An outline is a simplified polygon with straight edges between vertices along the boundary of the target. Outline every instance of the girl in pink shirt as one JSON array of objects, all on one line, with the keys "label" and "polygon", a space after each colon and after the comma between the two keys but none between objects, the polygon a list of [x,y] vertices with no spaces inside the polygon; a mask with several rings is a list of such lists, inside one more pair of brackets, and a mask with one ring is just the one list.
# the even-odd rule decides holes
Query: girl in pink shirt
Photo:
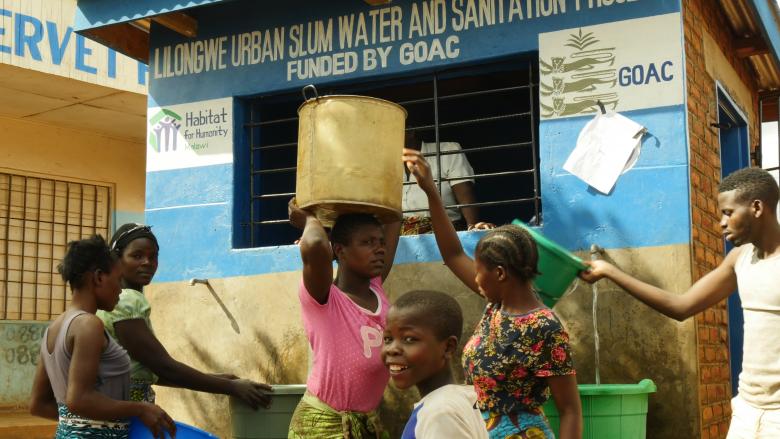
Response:
[{"label": "girl in pink shirt", "polygon": [[[319,220],[311,213],[298,208],[293,199],[290,204],[290,220],[293,225],[303,229],[300,245],[303,268],[303,280],[299,291],[304,327],[313,352],[313,364],[307,383],[307,391],[292,417],[288,438],[384,438],[376,412],[389,376],[381,358],[384,331],[389,304],[382,285],[391,268],[398,240],[400,223],[389,224],[384,227],[372,216],[367,214],[348,214],[340,216],[333,227],[330,240]],[[337,277],[333,279],[333,258],[338,262]]]}]

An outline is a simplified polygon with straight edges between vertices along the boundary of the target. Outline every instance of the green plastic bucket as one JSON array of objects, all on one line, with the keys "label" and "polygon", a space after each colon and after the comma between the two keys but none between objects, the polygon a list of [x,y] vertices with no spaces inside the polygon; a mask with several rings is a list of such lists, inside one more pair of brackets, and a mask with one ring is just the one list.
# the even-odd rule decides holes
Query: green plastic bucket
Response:
[{"label": "green plastic bucket", "polygon": [[565,293],[579,272],[586,268],[581,259],[572,254],[554,242],[549,240],[533,229],[516,219],[511,223],[527,230],[536,242],[539,256],[538,265],[538,270],[541,274],[534,279],[533,285],[545,305],[552,307]]},{"label": "green plastic bucket", "polygon": [[[648,394],[656,392],[656,387],[652,380],[645,379],[636,384],[584,384],[578,385],[583,411],[583,439],[646,439],[646,420],[648,408]],[[556,436],[558,437],[560,418],[552,398],[542,407]]]},{"label": "green plastic bucket", "polygon": [[254,410],[235,398],[231,398],[230,405],[233,435],[233,439],[286,439],[288,435],[288,429],[292,415],[298,403],[306,390],[306,385],[302,384],[295,385],[273,385],[274,393],[271,408]]}]

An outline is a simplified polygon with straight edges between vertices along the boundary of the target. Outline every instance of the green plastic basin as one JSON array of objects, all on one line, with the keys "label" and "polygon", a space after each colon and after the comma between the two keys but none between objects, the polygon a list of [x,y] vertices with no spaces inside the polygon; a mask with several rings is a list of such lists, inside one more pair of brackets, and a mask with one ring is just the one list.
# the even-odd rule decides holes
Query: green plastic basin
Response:
[{"label": "green plastic basin", "polygon": [[554,242],[549,240],[535,230],[516,219],[511,223],[523,228],[530,233],[536,242],[539,256],[538,265],[538,270],[541,274],[534,279],[533,285],[545,305],[552,307],[565,293],[579,272],[586,268],[581,259]]},{"label": "green plastic basin", "polygon": [[[645,379],[636,384],[582,384],[578,386],[582,403],[583,417],[583,439],[646,439],[646,419],[648,408],[648,394],[656,392],[656,387],[652,380]],[[551,398],[543,407],[554,432],[558,437],[560,418],[554,403]]]},{"label": "green plastic basin", "polygon": [[306,388],[306,384],[297,384],[293,385],[273,385],[274,393],[271,408],[254,410],[235,398],[231,398],[230,405],[233,435],[233,439],[286,439],[288,435],[288,429],[292,415]]}]

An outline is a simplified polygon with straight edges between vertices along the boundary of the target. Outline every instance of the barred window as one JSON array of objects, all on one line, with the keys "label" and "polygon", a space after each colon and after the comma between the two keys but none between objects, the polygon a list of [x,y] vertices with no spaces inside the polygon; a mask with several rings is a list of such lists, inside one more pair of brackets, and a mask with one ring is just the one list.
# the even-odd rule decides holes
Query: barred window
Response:
[{"label": "barred window", "polygon": [[107,237],[109,229],[110,199],[110,187],[5,173],[0,173],[0,319],[15,320],[50,320],[63,312],[69,299],[67,288],[57,270],[57,266],[65,254],[67,242],[98,234]]},{"label": "barred window", "polygon": [[[471,203],[445,202],[450,210],[477,207],[479,220],[500,224],[509,223],[515,218],[539,224],[541,217],[538,165],[538,101],[537,97],[538,71],[536,59],[523,58],[476,66],[439,71],[423,75],[357,84],[347,84],[319,89],[320,95],[353,94],[382,98],[402,105],[408,111],[407,132],[414,133],[415,141],[428,143],[431,150],[426,156],[427,161],[438,164],[434,177],[441,191],[441,182],[448,182],[453,186],[465,180],[473,180],[475,201]],[[245,131],[248,150],[243,159],[248,178],[248,201],[238,200],[237,204],[246,203],[246,208],[236,210],[244,214],[238,221],[241,225],[236,247],[256,247],[291,244],[300,236],[300,232],[291,227],[287,220],[287,202],[294,196],[298,129],[297,109],[304,102],[301,93],[297,92],[258,97],[247,101]],[[442,175],[442,161],[455,154],[461,154],[473,169],[473,175],[450,177]],[[457,141],[461,149],[441,147]],[[416,185],[412,176],[403,185]],[[405,214],[427,214],[419,209]]]}]

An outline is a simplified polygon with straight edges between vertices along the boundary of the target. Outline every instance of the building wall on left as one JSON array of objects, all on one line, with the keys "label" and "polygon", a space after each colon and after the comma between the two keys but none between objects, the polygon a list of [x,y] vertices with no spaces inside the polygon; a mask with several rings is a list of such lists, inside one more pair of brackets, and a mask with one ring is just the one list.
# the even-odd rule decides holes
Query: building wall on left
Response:
[{"label": "building wall on left", "polygon": [[[97,232],[107,236],[120,224],[131,221],[140,222],[144,219],[145,159],[146,66],[73,33],[76,0],[0,0],[0,172],[0,425],[4,424],[2,409],[23,409],[27,404],[42,335],[49,320],[57,316],[69,299],[70,292],[58,278],[56,267],[68,242]],[[92,201],[76,208],[65,201],[74,199]]]}]

